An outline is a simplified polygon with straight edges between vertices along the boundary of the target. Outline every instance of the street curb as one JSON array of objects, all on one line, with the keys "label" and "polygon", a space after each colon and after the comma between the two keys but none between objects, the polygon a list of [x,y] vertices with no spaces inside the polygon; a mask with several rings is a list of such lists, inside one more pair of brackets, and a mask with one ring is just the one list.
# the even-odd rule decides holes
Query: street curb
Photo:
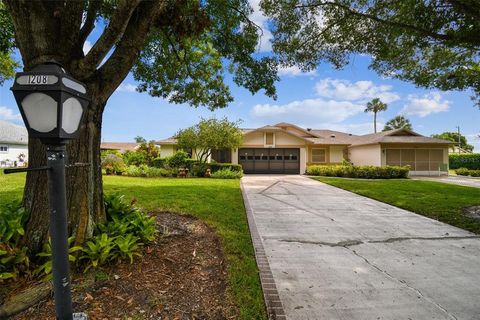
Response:
[{"label": "street curb", "polygon": [[287,320],[284,310],[283,305],[280,299],[276,286],[264,248],[262,240],[258,232],[252,210],[248,198],[244,189],[243,181],[241,179],[240,183],[244,204],[246,210],[248,223],[256,258],[265,303],[269,320]]}]

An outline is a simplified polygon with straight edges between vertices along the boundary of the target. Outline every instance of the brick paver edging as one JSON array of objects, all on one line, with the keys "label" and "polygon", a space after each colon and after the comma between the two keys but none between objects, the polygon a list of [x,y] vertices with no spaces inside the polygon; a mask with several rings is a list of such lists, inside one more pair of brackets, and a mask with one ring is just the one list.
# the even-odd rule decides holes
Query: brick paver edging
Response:
[{"label": "brick paver edging", "polygon": [[262,240],[258,232],[249,201],[244,188],[242,180],[240,183],[249,226],[251,236],[258,268],[265,302],[269,319],[272,320],[286,320],[286,316],[280,299],[270,267],[263,245]]}]

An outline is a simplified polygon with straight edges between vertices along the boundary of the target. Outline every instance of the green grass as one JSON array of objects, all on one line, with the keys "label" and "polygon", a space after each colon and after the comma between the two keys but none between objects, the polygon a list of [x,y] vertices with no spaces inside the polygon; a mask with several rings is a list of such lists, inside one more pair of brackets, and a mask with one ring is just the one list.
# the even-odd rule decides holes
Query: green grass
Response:
[{"label": "green grass", "polygon": [[[221,239],[228,264],[228,269],[230,288],[234,302],[239,307],[241,319],[249,320],[254,319],[266,319],[266,315],[260,283],[240,188],[238,180],[206,179],[135,178],[127,177],[105,176],[104,181],[104,188],[106,193],[115,193],[124,194],[127,199],[136,199],[139,206],[148,211],[167,211],[194,215],[214,227]],[[5,175],[0,172],[0,205],[21,197],[25,178],[25,174]]]},{"label": "green grass", "polygon": [[462,208],[475,205],[480,205],[480,189],[437,182],[411,180],[407,179],[383,180],[347,179],[342,178],[316,177],[313,179],[377,200],[423,215],[478,234],[480,234],[480,220],[467,217],[462,214]]}]

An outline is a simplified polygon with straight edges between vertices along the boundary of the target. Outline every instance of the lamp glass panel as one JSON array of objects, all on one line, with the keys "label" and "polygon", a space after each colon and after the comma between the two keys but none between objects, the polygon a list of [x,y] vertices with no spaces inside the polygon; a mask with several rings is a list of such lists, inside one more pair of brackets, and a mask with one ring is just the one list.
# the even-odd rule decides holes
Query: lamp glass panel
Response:
[{"label": "lamp glass panel", "polygon": [[32,93],[25,97],[21,103],[23,110],[28,122],[28,126],[34,130],[44,133],[51,131],[57,127],[57,102],[51,97],[43,93],[36,92]]},{"label": "lamp glass panel", "polygon": [[82,115],[83,110],[81,105],[79,101],[75,98],[69,98],[63,103],[62,122],[62,128],[66,133],[71,134],[77,131]]},{"label": "lamp glass panel", "polygon": [[86,92],[86,88],[82,85],[79,83],[69,79],[70,78],[62,78],[62,81],[64,85],[72,89],[85,94]]}]

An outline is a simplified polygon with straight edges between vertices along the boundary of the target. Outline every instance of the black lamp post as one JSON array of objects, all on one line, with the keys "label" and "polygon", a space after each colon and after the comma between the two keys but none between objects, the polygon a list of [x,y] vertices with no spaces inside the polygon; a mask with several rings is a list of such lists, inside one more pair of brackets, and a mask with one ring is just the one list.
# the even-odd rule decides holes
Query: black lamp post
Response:
[{"label": "black lamp post", "polygon": [[59,65],[55,63],[47,63],[36,67],[29,72],[17,73],[12,90],[16,100],[30,137],[40,139],[47,148],[47,167],[40,168],[24,169],[24,171],[35,170],[48,170],[48,182],[50,213],[50,230],[52,241],[52,262],[55,306],[57,319],[73,319],[70,283],[68,252],[67,210],[66,204],[65,169],[66,143],[70,140],[78,138],[80,124],[89,102],[86,93],[86,86],[73,78]]}]

